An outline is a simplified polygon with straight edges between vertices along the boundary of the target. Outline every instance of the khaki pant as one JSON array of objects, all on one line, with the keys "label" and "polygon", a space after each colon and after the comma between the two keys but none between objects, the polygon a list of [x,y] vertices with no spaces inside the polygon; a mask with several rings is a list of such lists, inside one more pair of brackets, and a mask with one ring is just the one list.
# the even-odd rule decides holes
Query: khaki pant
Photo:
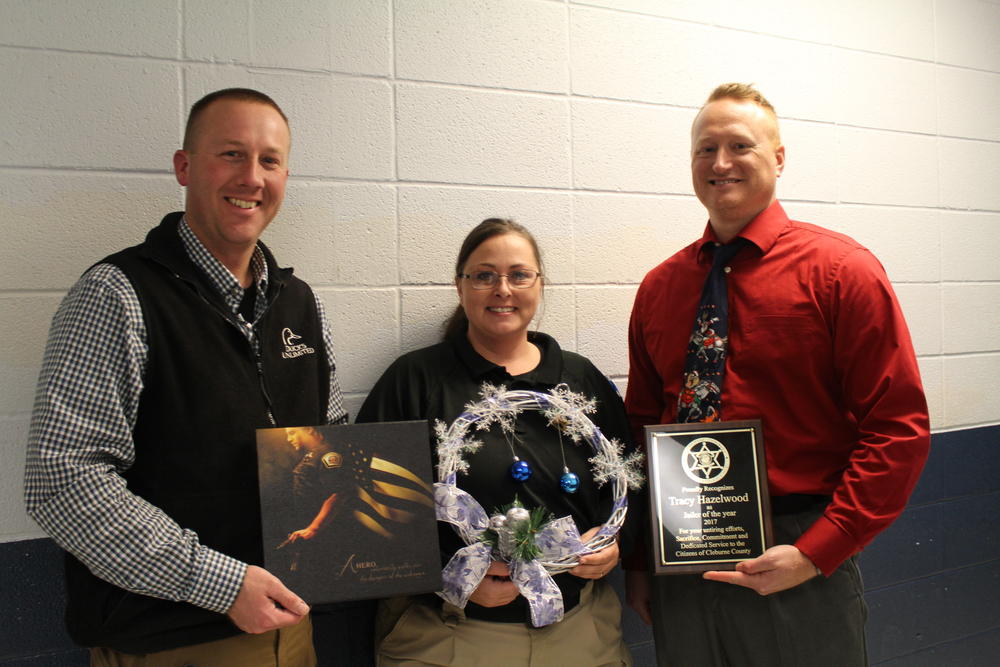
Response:
[{"label": "khaki pant", "polygon": [[589,582],[581,594],[580,603],[559,622],[543,628],[531,628],[521,623],[501,623],[468,619],[452,606],[444,610],[417,602],[410,604],[378,647],[377,664],[381,667],[428,665],[442,666],[550,667],[556,665],[570,665],[585,667],[633,665],[621,633],[621,605],[615,592],[606,581]]},{"label": "khaki pant", "polygon": [[312,624],[308,616],[296,625],[260,634],[240,634],[229,638],[143,655],[130,655],[106,648],[91,648],[90,667],[316,667],[316,656],[312,641]]}]

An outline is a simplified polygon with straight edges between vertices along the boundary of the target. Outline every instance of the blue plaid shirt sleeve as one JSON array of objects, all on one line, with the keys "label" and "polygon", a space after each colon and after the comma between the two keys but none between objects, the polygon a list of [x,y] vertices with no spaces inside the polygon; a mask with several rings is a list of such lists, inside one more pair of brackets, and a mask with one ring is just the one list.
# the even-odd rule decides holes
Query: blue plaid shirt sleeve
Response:
[{"label": "blue plaid shirt sleeve", "polygon": [[140,302],[127,278],[114,266],[103,264],[89,270],[68,293],[54,317],[40,375],[30,429],[25,475],[25,503],[31,517],[62,547],[76,556],[95,574],[126,590],[157,597],[188,602],[222,614],[233,604],[242,583],[247,564],[201,545],[195,532],[183,529],[162,511],[129,491],[121,474],[134,463],[135,450],[131,435],[136,419],[147,352]]}]

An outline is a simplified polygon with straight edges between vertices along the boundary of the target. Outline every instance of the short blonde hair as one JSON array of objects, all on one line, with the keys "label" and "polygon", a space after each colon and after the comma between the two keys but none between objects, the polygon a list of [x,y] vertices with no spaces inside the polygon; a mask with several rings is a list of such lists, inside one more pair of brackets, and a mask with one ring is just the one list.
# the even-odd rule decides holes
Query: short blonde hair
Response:
[{"label": "short blonde hair", "polygon": [[751,102],[759,106],[774,120],[775,141],[780,143],[780,133],[776,111],[773,106],[762,93],[751,84],[735,82],[721,84],[714,89],[699,110],[699,114],[710,103],[724,99],[731,99],[743,102]]}]

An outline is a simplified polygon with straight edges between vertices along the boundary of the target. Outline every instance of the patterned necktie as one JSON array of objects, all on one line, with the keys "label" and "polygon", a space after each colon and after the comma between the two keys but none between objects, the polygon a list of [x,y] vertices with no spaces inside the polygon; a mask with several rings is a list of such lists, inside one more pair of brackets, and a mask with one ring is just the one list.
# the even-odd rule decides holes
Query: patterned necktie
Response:
[{"label": "patterned necktie", "polygon": [[738,238],[728,244],[715,246],[713,263],[705,283],[687,350],[682,388],[678,400],[678,422],[708,422],[721,420],[721,397],[728,340],[728,312],[727,287],[724,268],[744,244],[742,239]]}]

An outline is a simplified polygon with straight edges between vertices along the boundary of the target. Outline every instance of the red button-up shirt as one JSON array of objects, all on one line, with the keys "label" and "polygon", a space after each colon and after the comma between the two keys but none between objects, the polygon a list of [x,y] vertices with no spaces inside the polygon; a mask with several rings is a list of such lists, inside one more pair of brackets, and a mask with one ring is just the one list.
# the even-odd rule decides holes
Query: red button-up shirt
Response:
[{"label": "red button-up shirt", "polygon": [[[822,494],[834,498],[824,513],[795,543],[827,575],[870,541],[901,513],[923,467],[929,447],[929,420],[917,364],[906,324],[884,269],[869,251],[844,235],[806,223],[789,220],[779,202],[772,203],[738,234],[751,243],[734,257],[728,270],[729,344],[722,400],[724,420],[762,419],[771,495]],[[703,249],[717,240],[709,224],[702,238],[651,270],[638,289],[629,329],[630,369],[626,405],[637,442],[644,442],[643,425],[675,422],[686,348],[712,255]]]}]

